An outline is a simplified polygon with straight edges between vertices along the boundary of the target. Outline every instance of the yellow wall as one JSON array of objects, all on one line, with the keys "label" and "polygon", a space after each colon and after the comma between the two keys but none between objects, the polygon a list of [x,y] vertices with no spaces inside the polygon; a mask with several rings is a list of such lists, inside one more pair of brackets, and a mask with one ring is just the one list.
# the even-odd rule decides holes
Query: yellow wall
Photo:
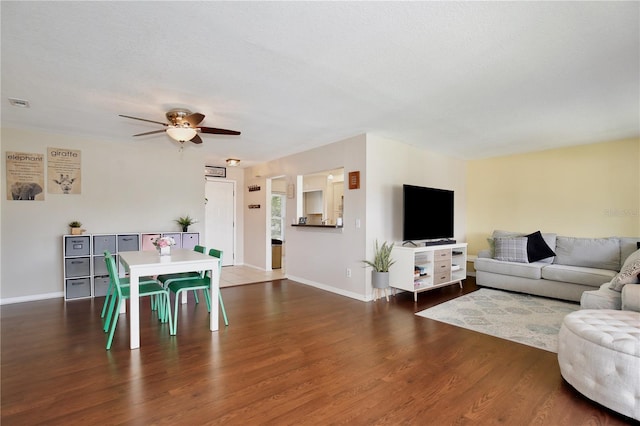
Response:
[{"label": "yellow wall", "polygon": [[467,241],[469,245],[469,254],[476,254],[480,250],[487,248],[486,238],[496,229],[526,232],[542,231],[577,237],[640,236],[640,138],[536,152],[525,154],[469,161],[467,171]]}]

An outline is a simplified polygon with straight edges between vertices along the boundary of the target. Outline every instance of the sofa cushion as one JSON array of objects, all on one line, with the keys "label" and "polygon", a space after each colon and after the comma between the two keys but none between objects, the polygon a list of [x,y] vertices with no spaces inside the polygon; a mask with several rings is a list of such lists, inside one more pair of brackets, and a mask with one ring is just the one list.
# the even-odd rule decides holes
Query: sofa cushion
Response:
[{"label": "sofa cushion", "polygon": [[529,263],[522,263],[498,261],[498,260],[478,257],[475,261],[474,266],[476,271],[481,271],[504,275],[535,279],[541,279],[541,268],[547,264],[541,262]]},{"label": "sofa cushion", "polygon": [[511,238],[494,238],[495,246],[495,254],[494,258],[497,260],[513,262],[528,263],[527,246],[528,237],[515,237]]},{"label": "sofa cushion", "polygon": [[604,269],[590,268],[574,266],[551,264],[543,267],[541,273],[543,279],[579,284],[596,287],[600,286],[604,283],[609,283],[616,274],[616,272]]},{"label": "sofa cushion", "polygon": [[621,291],[626,284],[633,284],[640,283],[638,276],[640,273],[640,250],[637,250],[626,259],[621,270],[611,281],[610,289],[617,291]]},{"label": "sofa cushion", "polygon": [[609,288],[610,283],[606,283],[602,284],[598,290],[588,291],[583,292],[580,301],[581,309],[621,309],[622,302],[621,301],[621,293],[614,291]]},{"label": "sofa cushion", "polygon": [[640,312],[640,285],[636,284],[630,284],[624,286],[621,293],[622,304],[621,309],[625,310],[629,310],[633,311]]},{"label": "sofa cushion", "polygon": [[636,238],[628,237],[620,237],[621,265],[622,265],[627,258],[634,252],[640,248],[640,237]]},{"label": "sofa cushion", "polygon": [[[527,254],[529,262],[544,261],[550,264],[553,260],[552,257],[556,255],[547,243],[539,230],[534,233],[527,235]],[[555,240],[555,234],[554,237]]]},{"label": "sofa cushion", "polygon": [[557,236],[556,243],[554,264],[575,266],[620,271],[620,243],[618,238],[581,238]]}]

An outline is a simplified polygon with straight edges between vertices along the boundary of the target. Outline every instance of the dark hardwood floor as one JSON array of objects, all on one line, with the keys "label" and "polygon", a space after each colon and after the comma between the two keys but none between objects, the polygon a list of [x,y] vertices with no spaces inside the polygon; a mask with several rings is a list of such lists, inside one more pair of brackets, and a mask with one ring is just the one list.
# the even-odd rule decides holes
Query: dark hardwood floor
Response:
[{"label": "dark hardwood floor", "polygon": [[364,303],[287,280],[224,288],[222,292],[231,324],[215,333],[208,332],[208,315],[204,304],[197,305],[192,301],[180,310],[177,336],[169,336],[168,326],[158,322],[145,299],[141,305],[141,349],[129,351],[127,317],[121,316],[111,352],[105,350],[106,335],[101,330],[100,311],[103,299],[65,302],[59,299],[1,306],[1,425],[163,424],[182,425],[211,424],[272,424],[276,425],[373,424],[436,425],[459,424],[624,425],[630,421],[584,398],[561,379],[556,354],[415,316],[415,312],[477,289],[471,277],[462,291],[455,285],[421,294],[416,305],[411,294],[401,294],[387,302]]}]

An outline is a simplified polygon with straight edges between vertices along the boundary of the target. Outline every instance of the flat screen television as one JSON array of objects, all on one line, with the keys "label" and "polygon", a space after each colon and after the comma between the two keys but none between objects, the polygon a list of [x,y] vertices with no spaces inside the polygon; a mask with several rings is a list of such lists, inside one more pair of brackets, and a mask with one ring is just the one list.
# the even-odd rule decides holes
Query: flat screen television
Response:
[{"label": "flat screen television", "polygon": [[454,238],[454,191],[403,184],[403,241],[446,239]]}]

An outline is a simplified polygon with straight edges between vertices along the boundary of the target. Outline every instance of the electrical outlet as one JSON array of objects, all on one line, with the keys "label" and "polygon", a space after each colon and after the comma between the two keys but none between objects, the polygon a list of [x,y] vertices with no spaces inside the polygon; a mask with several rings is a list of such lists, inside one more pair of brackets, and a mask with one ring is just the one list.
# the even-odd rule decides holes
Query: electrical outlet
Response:
[{"label": "electrical outlet", "polygon": [[346,268],[346,277],[349,278],[352,276],[352,272],[350,268]]}]

